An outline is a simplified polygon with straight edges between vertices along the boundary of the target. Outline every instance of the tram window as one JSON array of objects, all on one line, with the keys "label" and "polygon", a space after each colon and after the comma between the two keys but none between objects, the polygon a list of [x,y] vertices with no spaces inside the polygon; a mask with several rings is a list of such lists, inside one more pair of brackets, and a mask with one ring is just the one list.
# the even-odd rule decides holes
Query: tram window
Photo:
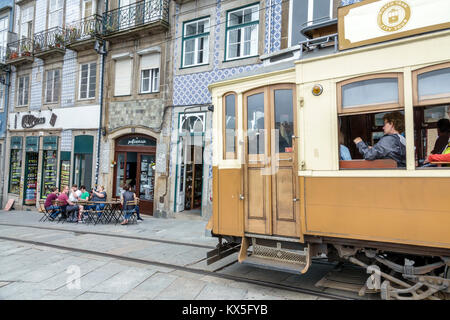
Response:
[{"label": "tram window", "polygon": [[450,153],[450,148],[448,147],[450,136],[450,105],[440,105],[438,106],[415,107],[414,114],[415,146],[415,151],[416,167],[421,168],[449,167],[450,166],[440,162],[447,162],[443,161],[432,160],[430,164],[429,156],[433,154],[436,155]]},{"label": "tram window", "polygon": [[421,169],[426,169],[438,167],[444,167],[449,168],[450,164],[445,155],[450,153],[449,141],[450,131],[449,124],[450,120],[450,62],[426,67],[413,71],[412,75],[413,83],[414,111],[415,154],[416,166]]},{"label": "tram window", "polygon": [[275,126],[276,134],[278,137],[278,153],[289,153],[293,152],[292,146],[293,124],[293,96],[292,89],[279,89],[274,91]]},{"label": "tram window", "polygon": [[224,124],[223,126],[225,131],[224,138],[224,159],[236,159],[236,126],[237,120],[236,113],[237,115],[236,109],[237,105],[236,100],[236,94],[229,94],[224,96]]},{"label": "tram window", "polygon": [[258,93],[247,97],[247,126],[248,148],[248,154],[264,154],[265,150],[265,140],[264,131],[265,127],[264,122],[264,93]]}]

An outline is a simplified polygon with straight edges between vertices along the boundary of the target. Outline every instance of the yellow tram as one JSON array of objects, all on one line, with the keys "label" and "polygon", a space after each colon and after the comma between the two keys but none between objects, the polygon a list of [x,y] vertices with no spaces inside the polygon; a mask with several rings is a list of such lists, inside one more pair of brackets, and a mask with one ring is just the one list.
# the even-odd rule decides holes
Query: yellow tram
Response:
[{"label": "yellow tram", "polygon": [[[210,85],[214,107],[213,214],[210,224],[213,235],[219,237],[223,248],[239,248],[239,262],[249,263],[266,268],[306,273],[313,257],[324,254],[331,259],[346,260],[366,268],[381,280],[377,288],[385,299],[439,299],[450,293],[450,166],[442,163],[427,167],[422,165],[437,137],[436,120],[450,117],[450,29],[296,61],[289,66],[282,64],[244,77],[227,80]],[[405,128],[402,134],[406,140],[406,167],[400,169],[393,160],[363,160],[352,140],[359,136],[372,147],[383,134],[383,114],[398,110],[403,115]],[[340,160],[340,145],[347,146],[353,160]]]}]

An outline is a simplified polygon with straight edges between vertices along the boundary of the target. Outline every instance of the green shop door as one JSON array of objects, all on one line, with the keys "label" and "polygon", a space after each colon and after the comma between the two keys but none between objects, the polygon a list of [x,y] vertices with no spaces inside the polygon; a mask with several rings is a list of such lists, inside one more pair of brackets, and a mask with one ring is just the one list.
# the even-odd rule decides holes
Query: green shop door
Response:
[{"label": "green shop door", "polygon": [[26,150],[25,169],[24,186],[24,190],[23,205],[36,205],[37,187],[38,170],[39,144],[39,136],[30,136],[26,138],[26,142],[25,146]]},{"label": "green shop door", "polygon": [[74,166],[73,183],[77,184],[79,188],[83,184],[89,191],[92,186],[93,188],[92,181],[93,155],[93,151],[94,137],[89,135],[81,135],[75,137],[74,156]]}]

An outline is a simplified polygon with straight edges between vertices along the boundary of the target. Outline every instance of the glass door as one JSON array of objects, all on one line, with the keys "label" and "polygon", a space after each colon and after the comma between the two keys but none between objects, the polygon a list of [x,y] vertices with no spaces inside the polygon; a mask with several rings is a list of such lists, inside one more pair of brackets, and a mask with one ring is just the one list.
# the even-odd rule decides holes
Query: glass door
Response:
[{"label": "glass door", "polygon": [[37,182],[38,170],[38,152],[26,152],[25,177],[24,200],[24,205],[35,205],[36,203]]},{"label": "glass door", "polygon": [[126,154],[124,153],[117,153],[116,160],[117,168],[116,166],[115,185],[115,196],[120,198],[121,194],[123,184],[125,184],[125,170]]},{"label": "glass door", "polygon": [[138,154],[138,172],[136,189],[138,192],[137,194],[140,199],[140,212],[147,214],[151,214],[153,211],[154,194],[155,172],[155,155],[147,154]]}]

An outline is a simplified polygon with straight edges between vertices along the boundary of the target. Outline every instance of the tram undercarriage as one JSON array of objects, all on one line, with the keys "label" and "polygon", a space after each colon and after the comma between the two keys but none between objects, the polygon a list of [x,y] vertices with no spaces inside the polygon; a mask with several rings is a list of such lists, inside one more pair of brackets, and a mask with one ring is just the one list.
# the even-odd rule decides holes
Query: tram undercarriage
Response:
[{"label": "tram undercarriage", "polygon": [[301,274],[307,273],[313,259],[317,257],[326,257],[327,261],[349,262],[366,270],[368,275],[365,283],[357,293],[361,296],[369,293],[379,293],[384,300],[450,300],[450,257],[444,252],[430,252],[431,255],[418,255],[406,247],[396,252],[387,250],[389,246],[381,247],[342,244],[349,241],[344,239],[341,244],[337,238],[329,242],[321,238],[313,237],[311,242],[300,243],[267,237],[233,237],[219,236],[219,243],[216,248],[208,253],[208,265],[239,251],[238,262],[266,269]]}]

